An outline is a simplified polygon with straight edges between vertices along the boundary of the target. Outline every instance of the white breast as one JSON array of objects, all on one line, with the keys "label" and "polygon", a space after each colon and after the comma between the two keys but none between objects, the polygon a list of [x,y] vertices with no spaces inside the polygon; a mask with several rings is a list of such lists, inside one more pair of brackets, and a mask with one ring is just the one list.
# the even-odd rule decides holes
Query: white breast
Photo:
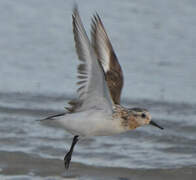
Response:
[{"label": "white breast", "polygon": [[98,111],[90,110],[88,111],[75,113],[66,115],[59,118],[55,120],[60,123],[62,127],[68,131],[69,132],[75,135],[86,136],[104,136],[111,135],[123,132],[125,131],[123,127],[121,126],[120,121],[119,119],[112,119],[112,115],[111,114],[107,114],[102,111]]}]

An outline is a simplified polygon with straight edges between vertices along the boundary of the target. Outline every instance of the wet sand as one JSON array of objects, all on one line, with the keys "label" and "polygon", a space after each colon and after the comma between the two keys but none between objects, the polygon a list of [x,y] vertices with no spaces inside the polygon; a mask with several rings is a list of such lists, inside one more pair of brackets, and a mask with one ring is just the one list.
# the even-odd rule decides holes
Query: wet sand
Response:
[{"label": "wet sand", "polygon": [[42,178],[49,178],[51,177],[55,179],[75,178],[84,179],[82,178],[93,179],[117,179],[126,180],[130,179],[141,180],[166,180],[164,179],[171,180],[194,180],[196,176],[196,166],[190,167],[179,168],[171,169],[137,169],[119,168],[115,168],[88,166],[80,163],[72,162],[70,169],[68,171],[64,169],[63,160],[55,159],[44,159],[39,156],[35,155],[31,155],[21,152],[12,152],[0,151],[0,162],[1,174],[0,178],[12,177],[12,176],[16,178],[24,175],[28,179],[33,179],[37,177]]}]

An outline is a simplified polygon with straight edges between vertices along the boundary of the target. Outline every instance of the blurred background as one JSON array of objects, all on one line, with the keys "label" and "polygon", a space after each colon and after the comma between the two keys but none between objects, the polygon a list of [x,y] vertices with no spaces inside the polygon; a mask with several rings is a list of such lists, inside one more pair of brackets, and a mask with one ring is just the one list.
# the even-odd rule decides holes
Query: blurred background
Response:
[{"label": "blurred background", "polygon": [[[81,1],[61,0],[56,1],[50,0],[0,0],[0,145],[0,179],[111,179],[142,179],[144,174],[146,179],[160,179],[164,177],[176,179],[194,179],[196,172],[196,60],[196,20],[196,2],[192,0],[185,1],[137,0],[101,0],[97,1],[85,0]],[[122,104],[131,107],[139,106],[149,109],[155,121],[164,127],[164,131],[148,126],[143,127],[127,133],[110,137],[99,137],[83,140],[76,146],[70,173],[65,172],[63,165],[63,157],[70,147],[73,136],[61,129],[40,124],[36,120],[55,113],[64,112],[64,108],[69,100],[76,97],[76,69],[78,62],[74,46],[72,30],[72,9],[75,1],[78,5],[79,10],[86,29],[89,35],[92,15],[96,12],[100,15],[110,38],[123,70],[125,82],[122,97]]]}]

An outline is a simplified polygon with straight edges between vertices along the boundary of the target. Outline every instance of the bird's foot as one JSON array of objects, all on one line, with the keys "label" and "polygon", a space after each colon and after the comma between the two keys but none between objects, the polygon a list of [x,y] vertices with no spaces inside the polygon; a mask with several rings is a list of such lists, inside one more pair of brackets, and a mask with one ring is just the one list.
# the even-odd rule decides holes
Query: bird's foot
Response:
[{"label": "bird's foot", "polygon": [[65,155],[64,160],[65,169],[68,169],[69,167],[72,155],[72,151],[71,153],[70,151]]},{"label": "bird's foot", "polygon": [[70,164],[73,151],[74,147],[78,140],[78,136],[79,137],[77,134],[76,136],[74,136],[71,147],[68,153],[65,155],[64,160],[65,169],[68,169]]}]

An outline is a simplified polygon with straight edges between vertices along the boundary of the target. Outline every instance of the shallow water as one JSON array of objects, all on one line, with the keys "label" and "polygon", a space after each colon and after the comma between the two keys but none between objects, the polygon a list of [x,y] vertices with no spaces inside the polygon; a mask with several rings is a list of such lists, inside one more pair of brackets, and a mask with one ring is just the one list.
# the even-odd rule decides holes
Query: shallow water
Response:
[{"label": "shallow water", "polygon": [[195,9],[196,5],[194,1],[189,1],[178,3],[178,1],[159,1],[151,0],[147,2],[142,0],[136,1],[106,1],[92,2],[87,0],[82,3],[78,3],[81,15],[88,31],[90,26],[90,16],[96,11],[100,14],[111,39],[124,71],[125,81],[122,99],[122,103],[127,106],[139,106],[149,109],[154,119],[166,129],[164,131],[148,126],[123,134],[110,137],[98,137],[80,141],[76,147],[70,172],[66,173],[63,167],[63,159],[65,152],[69,149],[72,139],[71,135],[58,128],[40,124],[37,119],[63,111],[69,100],[75,97],[76,85],[76,67],[77,63],[72,34],[71,17],[73,2],[64,0],[55,1],[21,0],[16,1],[10,0],[0,0],[0,132],[0,179],[92,179],[110,179],[127,179],[131,178],[140,179],[149,179],[166,177],[176,179],[191,178],[195,177],[196,155],[196,100],[195,96],[196,83],[195,79],[196,75],[196,39],[194,35],[196,31],[195,17],[196,13]]}]

